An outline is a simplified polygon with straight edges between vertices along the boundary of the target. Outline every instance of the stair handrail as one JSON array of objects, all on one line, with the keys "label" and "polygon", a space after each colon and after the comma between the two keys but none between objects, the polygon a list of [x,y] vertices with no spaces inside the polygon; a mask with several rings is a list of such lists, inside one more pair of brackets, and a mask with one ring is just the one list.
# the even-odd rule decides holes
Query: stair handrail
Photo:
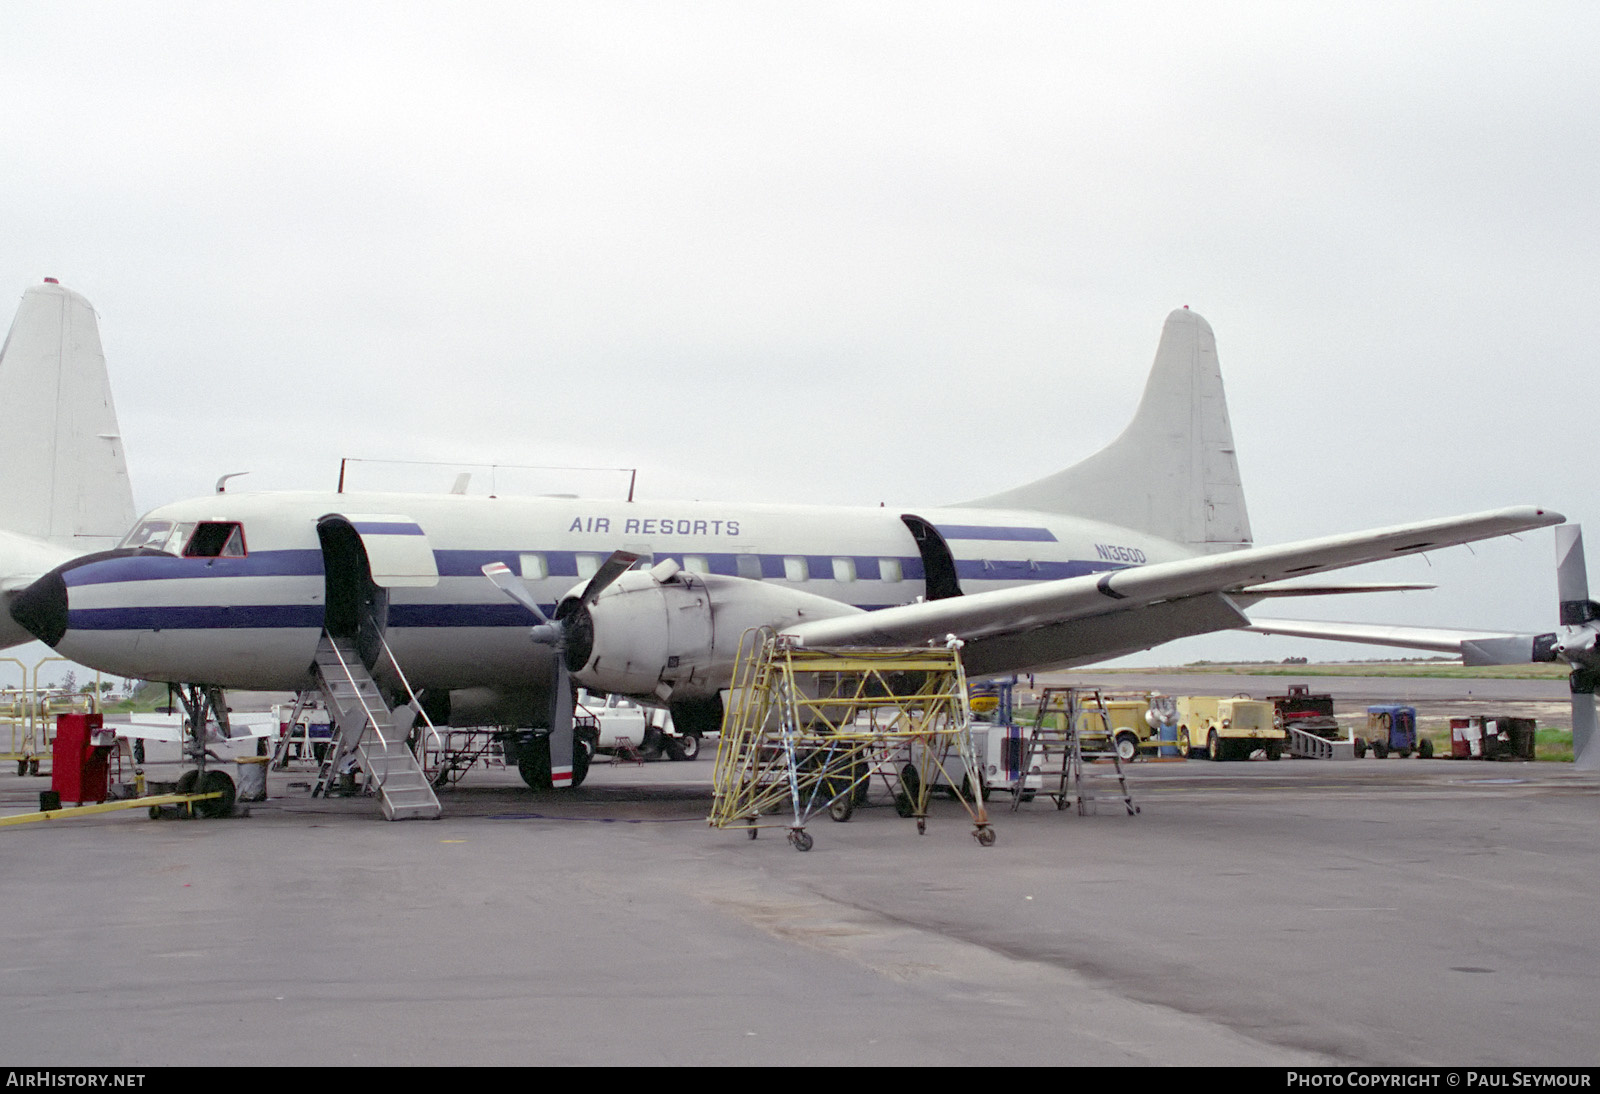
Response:
[{"label": "stair handrail", "polygon": [[[329,641],[329,645],[366,716],[368,725],[386,749],[391,745],[382,732],[381,721],[374,713],[341,652],[336,641]],[[355,743],[359,747],[359,734]],[[347,751],[356,751],[355,746]],[[341,749],[341,754],[346,754],[346,750]]]},{"label": "stair handrail", "polygon": [[[412,706],[417,712],[437,746],[441,741],[439,731],[429,717],[420,700],[394,655],[384,635],[380,633],[378,637],[384,653],[403,686]],[[420,750],[426,755],[425,747]]]}]

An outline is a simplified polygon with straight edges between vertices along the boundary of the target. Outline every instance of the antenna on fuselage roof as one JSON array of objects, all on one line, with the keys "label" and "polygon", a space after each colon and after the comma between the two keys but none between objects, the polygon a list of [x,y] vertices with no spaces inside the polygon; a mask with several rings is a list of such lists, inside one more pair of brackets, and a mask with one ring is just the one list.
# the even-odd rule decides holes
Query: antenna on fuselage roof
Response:
[{"label": "antenna on fuselage roof", "polygon": [[[625,473],[629,475],[626,501],[630,503],[635,500],[638,472],[638,468],[484,463],[467,463],[435,461],[382,459],[341,457],[336,493],[345,493],[348,472],[353,464],[381,464],[428,467],[470,467],[488,469],[488,491],[490,496],[502,496],[508,492],[501,489],[497,480],[497,473],[504,470],[527,471],[563,471]],[[465,471],[457,473],[449,493],[453,495],[465,495],[474,472]],[[521,496],[597,496],[589,492],[558,495],[548,491],[524,491],[515,491]]]},{"label": "antenna on fuselage roof", "polygon": [[249,472],[236,472],[222,475],[216,482],[215,487],[215,493],[222,494],[226,492],[225,483],[232,478],[239,477],[249,474]]}]

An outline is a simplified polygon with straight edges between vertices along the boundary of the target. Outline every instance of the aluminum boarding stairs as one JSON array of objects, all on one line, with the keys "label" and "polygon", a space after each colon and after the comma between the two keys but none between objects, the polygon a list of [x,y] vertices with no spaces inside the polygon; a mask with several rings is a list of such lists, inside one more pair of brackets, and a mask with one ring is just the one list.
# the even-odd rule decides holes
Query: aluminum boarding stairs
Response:
[{"label": "aluminum boarding stairs", "polygon": [[377,792],[385,819],[437,819],[442,809],[426,775],[404,740],[410,727],[397,725],[380,689],[364,665],[352,640],[336,638],[324,632],[316,654],[316,675],[325,704],[337,727],[312,794],[325,797],[346,759],[354,752]]}]

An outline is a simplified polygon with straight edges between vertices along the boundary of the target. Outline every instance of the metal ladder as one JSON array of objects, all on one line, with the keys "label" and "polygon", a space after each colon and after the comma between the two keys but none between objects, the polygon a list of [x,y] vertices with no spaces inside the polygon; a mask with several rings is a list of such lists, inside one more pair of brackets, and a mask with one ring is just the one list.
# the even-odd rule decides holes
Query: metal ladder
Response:
[{"label": "metal ladder", "polygon": [[[1013,787],[1011,809],[1015,813],[1023,802],[1025,782],[1036,766],[1044,784],[1039,792],[1054,800],[1058,810],[1065,810],[1070,799],[1076,803],[1078,815],[1085,815],[1095,807],[1096,795],[1084,776],[1084,757],[1094,760],[1109,758],[1114,765],[1121,798],[1128,815],[1137,815],[1141,810],[1132,800],[1121,761],[1116,751],[1111,717],[1098,689],[1045,688],[1024,749],[1019,775]],[[1083,714],[1097,714],[1104,729],[1104,747],[1084,747],[1082,728]],[[1053,715],[1059,715],[1063,725],[1057,728]],[[1091,739],[1098,740],[1102,735],[1094,734]]]},{"label": "metal ladder", "polygon": [[378,686],[364,665],[352,640],[335,638],[324,632],[315,657],[317,681],[337,730],[324,759],[312,796],[326,796],[345,759],[353,752],[378,792],[384,817],[390,820],[419,818],[434,819],[440,815],[440,805],[425,773],[404,741],[410,726],[397,726]]}]

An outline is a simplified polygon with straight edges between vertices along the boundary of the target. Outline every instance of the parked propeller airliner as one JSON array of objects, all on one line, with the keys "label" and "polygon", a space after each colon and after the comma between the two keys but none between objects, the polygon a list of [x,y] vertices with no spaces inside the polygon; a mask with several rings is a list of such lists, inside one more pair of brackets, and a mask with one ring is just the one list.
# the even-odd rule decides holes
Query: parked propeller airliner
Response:
[{"label": "parked propeller airliner", "polygon": [[[25,291],[0,354],[0,395],[5,401],[4,429],[0,429],[0,597],[6,604],[41,575],[82,554],[114,546],[134,523],[135,510],[94,310],[82,296],[50,279]],[[33,639],[7,612],[0,614],[0,647],[14,646]]]},{"label": "parked propeller airliner", "polygon": [[1169,315],[1143,397],[1131,425],[1101,453],[1031,484],[955,507],[919,510],[343,493],[219,494],[157,508],[114,550],[66,563],[33,584],[11,607],[16,621],[74,661],[130,677],[257,689],[305,688],[322,634],[354,641],[379,680],[398,685],[382,643],[435,713],[463,725],[555,726],[556,767],[570,742],[571,702],[565,681],[670,707],[680,733],[714,729],[741,634],[768,625],[809,644],[917,644],[959,636],[972,675],[1084,663],[1247,622],[1241,609],[1265,597],[1317,590],[1276,584],[1285,579],[1558,523],[1562,516],[1536,507],[1509,509],[1264,548],[1253,548],[1213,336],[1205,321],[1185,308]]}]

